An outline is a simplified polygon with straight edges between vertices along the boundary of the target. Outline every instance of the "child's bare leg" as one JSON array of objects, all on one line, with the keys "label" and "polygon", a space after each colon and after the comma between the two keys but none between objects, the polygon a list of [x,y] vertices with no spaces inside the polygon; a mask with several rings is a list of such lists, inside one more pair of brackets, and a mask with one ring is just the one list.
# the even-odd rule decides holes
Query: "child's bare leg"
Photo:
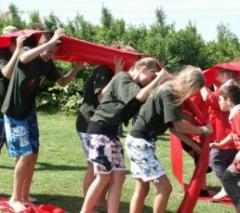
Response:
[{"label": "child's bare leg", "polygon": [[144,203],[145,199],[148,194],[150,186],[150,184],[149,182],[145,182],[140,179],[136,179],[135,186],[135,190],[131,200],[130,206],[130,210],[129,213],[136,213],[143,212]]},{"label": "child's bare leg", "polygon": [[239,185],[240,179],[240,152],[239,150],[235,157],[233,162],[224,173],[223,176],[222,181],[224,188],[229,196],[233,202],[235,209],[236,207],[237,212],[240,212],[240,189]]},{"label": "child's bare leg", "polygon": [[25,178],[25,174],[26,174],[28,170],[29,164],[31,164],[32,154],[29,155],[23,156],[22,156],[19,158],[16,164],[14,172],[14,177],[13,190],[12,195],[9,201],[9,205],[17,212],[24,210],[26,208],[22,202],[22,186],[24,182]]},{"label": "child's bare leg", "polygon": [[86,194],[84,202],[82,208],[80,212],[83,213],[91,213],[97,202],[98,201],[101,194],[104,189],[109,183],[111,180],[111,173],[109,174],[98,174],[90,186]]},{"label": "child's bare leg", "polygon": [[[84,179],[83,186],[83,193],[84,197],[86,196],[88,189],[94,180],[95,178],[93,167],[92,163],[90,163],[89,161],[87,162],[88,166]],[[106,201],[105,199],[107,191],[107,187],[100,196],[99,200],[96,205],[97,206],[102,207],[106,207]],[[96,210],[95,212],[97,212]]]},{"label": "child's bare leg", "polygon": [[112,174],[112,178],[109,186],[108,195],[108,212],[115,213],[119,212],[119,207],[121,194],[122,186],[124,182],[125,178],[125,171],[113,171]]},{"label": "child's bare leg", "polygon": [[153,181],[153,183],[155,186],[157,190],[154,200],[153,207],[153,213],[165,213],[166,211],[167,206],[169,197],[172,191],[172,187],[170,182],[169,181],[166,175],[164,175],[155,181]]},{"label": "child's bare leg", "polygon": [[99,207],[107,209],[107,199],[106,201],[109,188],[109,185],[107,185],[101,194],[99,199],[96,205],[96,207]]},{"label": "child's bare leg", "polygon": [[22,201],[26,203],[30,203],[31,205],[31,202],[29,200],[29,193],[32,181],[35,165],[37,160],[37,156],[39,155],[36,154],[32,154],[31,157],[32,157],[31,164],[30,162],[26,175],[25,173],[25,178],[24,182],[22,186]]},{"label": "child's bare leg", "polygon": [[88,190],[88,189],[94,180],[95,178],[93,169],[93,165],[89,162],[87,162],[88,166],[85,176],[83,186],[83,193],[84,197],[85,197]]},{"label": "child's bare leg", "polygon": [[236,205],[238,206],[235,206],[237,213],[240,213],[240,204]]}]

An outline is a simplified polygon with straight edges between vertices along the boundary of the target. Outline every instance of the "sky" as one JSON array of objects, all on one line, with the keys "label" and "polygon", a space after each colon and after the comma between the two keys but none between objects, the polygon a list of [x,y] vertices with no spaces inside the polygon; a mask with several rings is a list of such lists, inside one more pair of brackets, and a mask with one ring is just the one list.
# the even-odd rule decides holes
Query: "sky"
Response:
[{"label": "sky", "polygon": [[170,24],[174,23],[177,30],[185,27],[190,20],[197,27],[198,31],[206,41],[216,39],[217,32],[216,29],[218,24],[222,23],[229,26],[227,27],[240,38],[240,0],[180,0],[103,0],[0,0],[0,12],[6,11],[10,3],[14,3],[19,9],[23,11],[22,17],[26,19],[30,11],[38,10],[41,17],[47,16],[51,12],[52,12],[59,17],[61,21],[65,22],[69,19],[73,19],[77,13],[84,16],[84,18],[94,24],[99,24],[101,15],[101,10],[102,6],[107,7],[111,12],[114,18],[118,19],[120,18],[124,19],[125,23],[129,24],[138,25],[144,24],[147,26],[155,22],[155,12],[156,8],[163,8],[166,15],[166,22]]}]

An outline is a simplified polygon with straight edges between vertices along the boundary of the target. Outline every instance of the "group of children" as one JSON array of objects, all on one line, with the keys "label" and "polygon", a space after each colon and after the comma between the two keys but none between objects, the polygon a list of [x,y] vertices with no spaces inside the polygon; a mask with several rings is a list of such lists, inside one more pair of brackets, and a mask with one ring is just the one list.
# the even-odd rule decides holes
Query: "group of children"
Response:
[{"label": "group of children", "polygon": [[[83,185],[84,201],[82,206],[81,213],[87,213],[94,212],[97,205],[104,205],[108,212],[112,213],[119,212],[119,208],[122,186],[124,182],[126,170],[124,160],[124,150],[119,138],[119,126],[136,115],[136,119],[126,138],[125,148],[131,164],[131,172],[135,180],[135,190],[130,205],[130,213],[142,212],[145,199],[149,191],[151,181],[155,187],[156,192],[153,204],[153,212],[165,212],[172,187],[155,152],[156,144],[156,137],[162,134],[169,128],[178,135],[184,136],[189,134],[202,135],[212,134],[216,129],[213,123],[203,126],[197,126],[185,120],[183,109],[183,102],[193,96],[202,89],[202,95],[205,100],[213,94],[204,88],[205,80],[201,69],[190,65],[185,67],[175,76],[171,75],[166,69],[161,66],[157,60],[151,57],[143,57],[138,60],[128,72],[122,70],[124,61],[116,60],[116,67],[115,72],[102,64],[98,67],[87,82],[85,95],[77,119],[77,131],[82,142],[88,166]],[[63,76],[59,74],[52,60],[53,55],[57,51],[60,41],[60,37],[64,35],[64,30],[57,29],[54,34],[43,33],[37,45],[31,48],[24,45],[25,37],[17,38],[15,51],[11,51],[6,59],[1,56],[1,74],[6,84],[0,84],[6,90],[1,90],[2,96],[2,110],[3,115],[9,154],[17,159],[14,172],[13,192],[8,204],[17,212],[24,210],[30,203],[29,192],[34,169],[37,159],[39,147],[39,136],[36,112],[35,99],[39,88],[44,78],[56,82],[62,86],[67,85],[84,67],[83,63],[77,63],[69,73]],[[215,150],[227,146],[233,140],[235,144],[231,159],[223,172],[222,183],[226,191],[232,199],[239,212],[239,192],[235,193],[238,180],[239,160],[239,154],[236,155],[239,146],[237,146],[239,134],[239,113],[240,91],[238,86],[223,84],[215,96],[221,110],[231,110],[229,119],[232,127],[227,138],[221,138],[219,144],[214,136],[212,146]],[[11,45],[8,50],[10,52]]]},{"label": "group of children", "polygon": [[81,212],[93,212],[95,207],[107,197],[107,202],[106,207],[108,212],[118,212],[122,186],[125,176],[125,168],[123,150],[118,133],[119,126],[130,119],[137,113],[137,117],[132,129],[126,139],[126,148],[131,164],[131,171],[136,181],[135,191],[130,206],[130,212],[141,212],[143,208],[145,199],[148,193],[150,181],[156,186],[157,192],[154,200],[153,209],[154,212],[165,212],[168,200],[171,190],[171,185],[155,153],[155,137],[162,134],[169,128],[174,128],[178,133],[193,134],[208,134],[212,133],[212,129],[210,125],[198,127],[185,122],[182,118],[182,113],[181,106],[184,101],[199,91],[204,85],[205,81],[200,69],[189,65],[174,78],[164,69],[162,69],[157,60],[150,58],[143,58],[136,62],[130,71],[117,73],[114,77],[101,77],[103,72],[110,73],[99,66],[87,83],[87,89],[77,120],[77,129],[82,140],[84,149],[89,167],[85,178],[83,190],[85,197]]}]

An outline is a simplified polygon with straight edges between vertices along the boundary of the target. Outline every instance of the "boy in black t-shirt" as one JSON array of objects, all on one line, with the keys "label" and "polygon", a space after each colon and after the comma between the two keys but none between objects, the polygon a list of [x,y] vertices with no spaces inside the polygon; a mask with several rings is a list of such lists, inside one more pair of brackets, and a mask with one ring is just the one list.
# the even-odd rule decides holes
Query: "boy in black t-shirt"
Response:
[{"label": "boy in black t-shirt", "polygon": [[[6,93],[10,77],[11,77],[13,69],[15,64],[21,48],[26,37],[22,36],[21,36],[17,38],[13,37],[11,39],[9,47],[1,48],[0,49],[0,106],[1,108],[6,94]],[[3,115],[0,111],[0,150],[1,148],[5,142],[5,133],[4,126]],[[12,26],[8,26],[3,29],[3,36],[16,31],[18,29]]]},{"label": "boy in black t-shirt", "polygon": [[31,49],[24,47],[16,63],[9,85],[2,109],[4,117],[9,154],[17,159],[17,162],[15,168],[13,192],[9,202],[9,205],[17,212],[21,211],[25,209],[25,204],[29,204],[29,192],[35,164],[37,159],[39,146],[39,136],[36,112],[35,100],[41,82],[44,77],[51,81],[55,81],[61,86],[66,86],[77,74],[83,67],[83,64],[77,63],[73,69],[67,74],[63,76],[57,71],[52,61],[53,54],[57,51],[60,37],[64,35],[64,29],[57,29],[54,34],[44,33],[40,39],[37,47]]}]

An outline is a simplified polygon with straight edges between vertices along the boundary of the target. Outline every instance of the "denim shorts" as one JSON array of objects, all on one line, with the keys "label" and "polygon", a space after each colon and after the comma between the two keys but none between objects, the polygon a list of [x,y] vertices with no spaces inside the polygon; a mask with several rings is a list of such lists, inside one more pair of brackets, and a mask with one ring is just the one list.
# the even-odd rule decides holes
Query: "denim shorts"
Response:
[{"label": "denim shorts", "polygon": [[36,113],[33,113],[30,115],[25,119],[15,119],[7,115],[4,115],[4,120],[5,126],[6,136],[8,147],[8,151],[10,156],[15,157],[27,155],[32,154],[37,154],[39,150],[39,133],[37,119]]},{"label": "denim shorts", "polygon": [[2,118],[0,118],[0,151],[3,145],[4,145],[6,141],[5,132],[4,123],[4,119]]}]

